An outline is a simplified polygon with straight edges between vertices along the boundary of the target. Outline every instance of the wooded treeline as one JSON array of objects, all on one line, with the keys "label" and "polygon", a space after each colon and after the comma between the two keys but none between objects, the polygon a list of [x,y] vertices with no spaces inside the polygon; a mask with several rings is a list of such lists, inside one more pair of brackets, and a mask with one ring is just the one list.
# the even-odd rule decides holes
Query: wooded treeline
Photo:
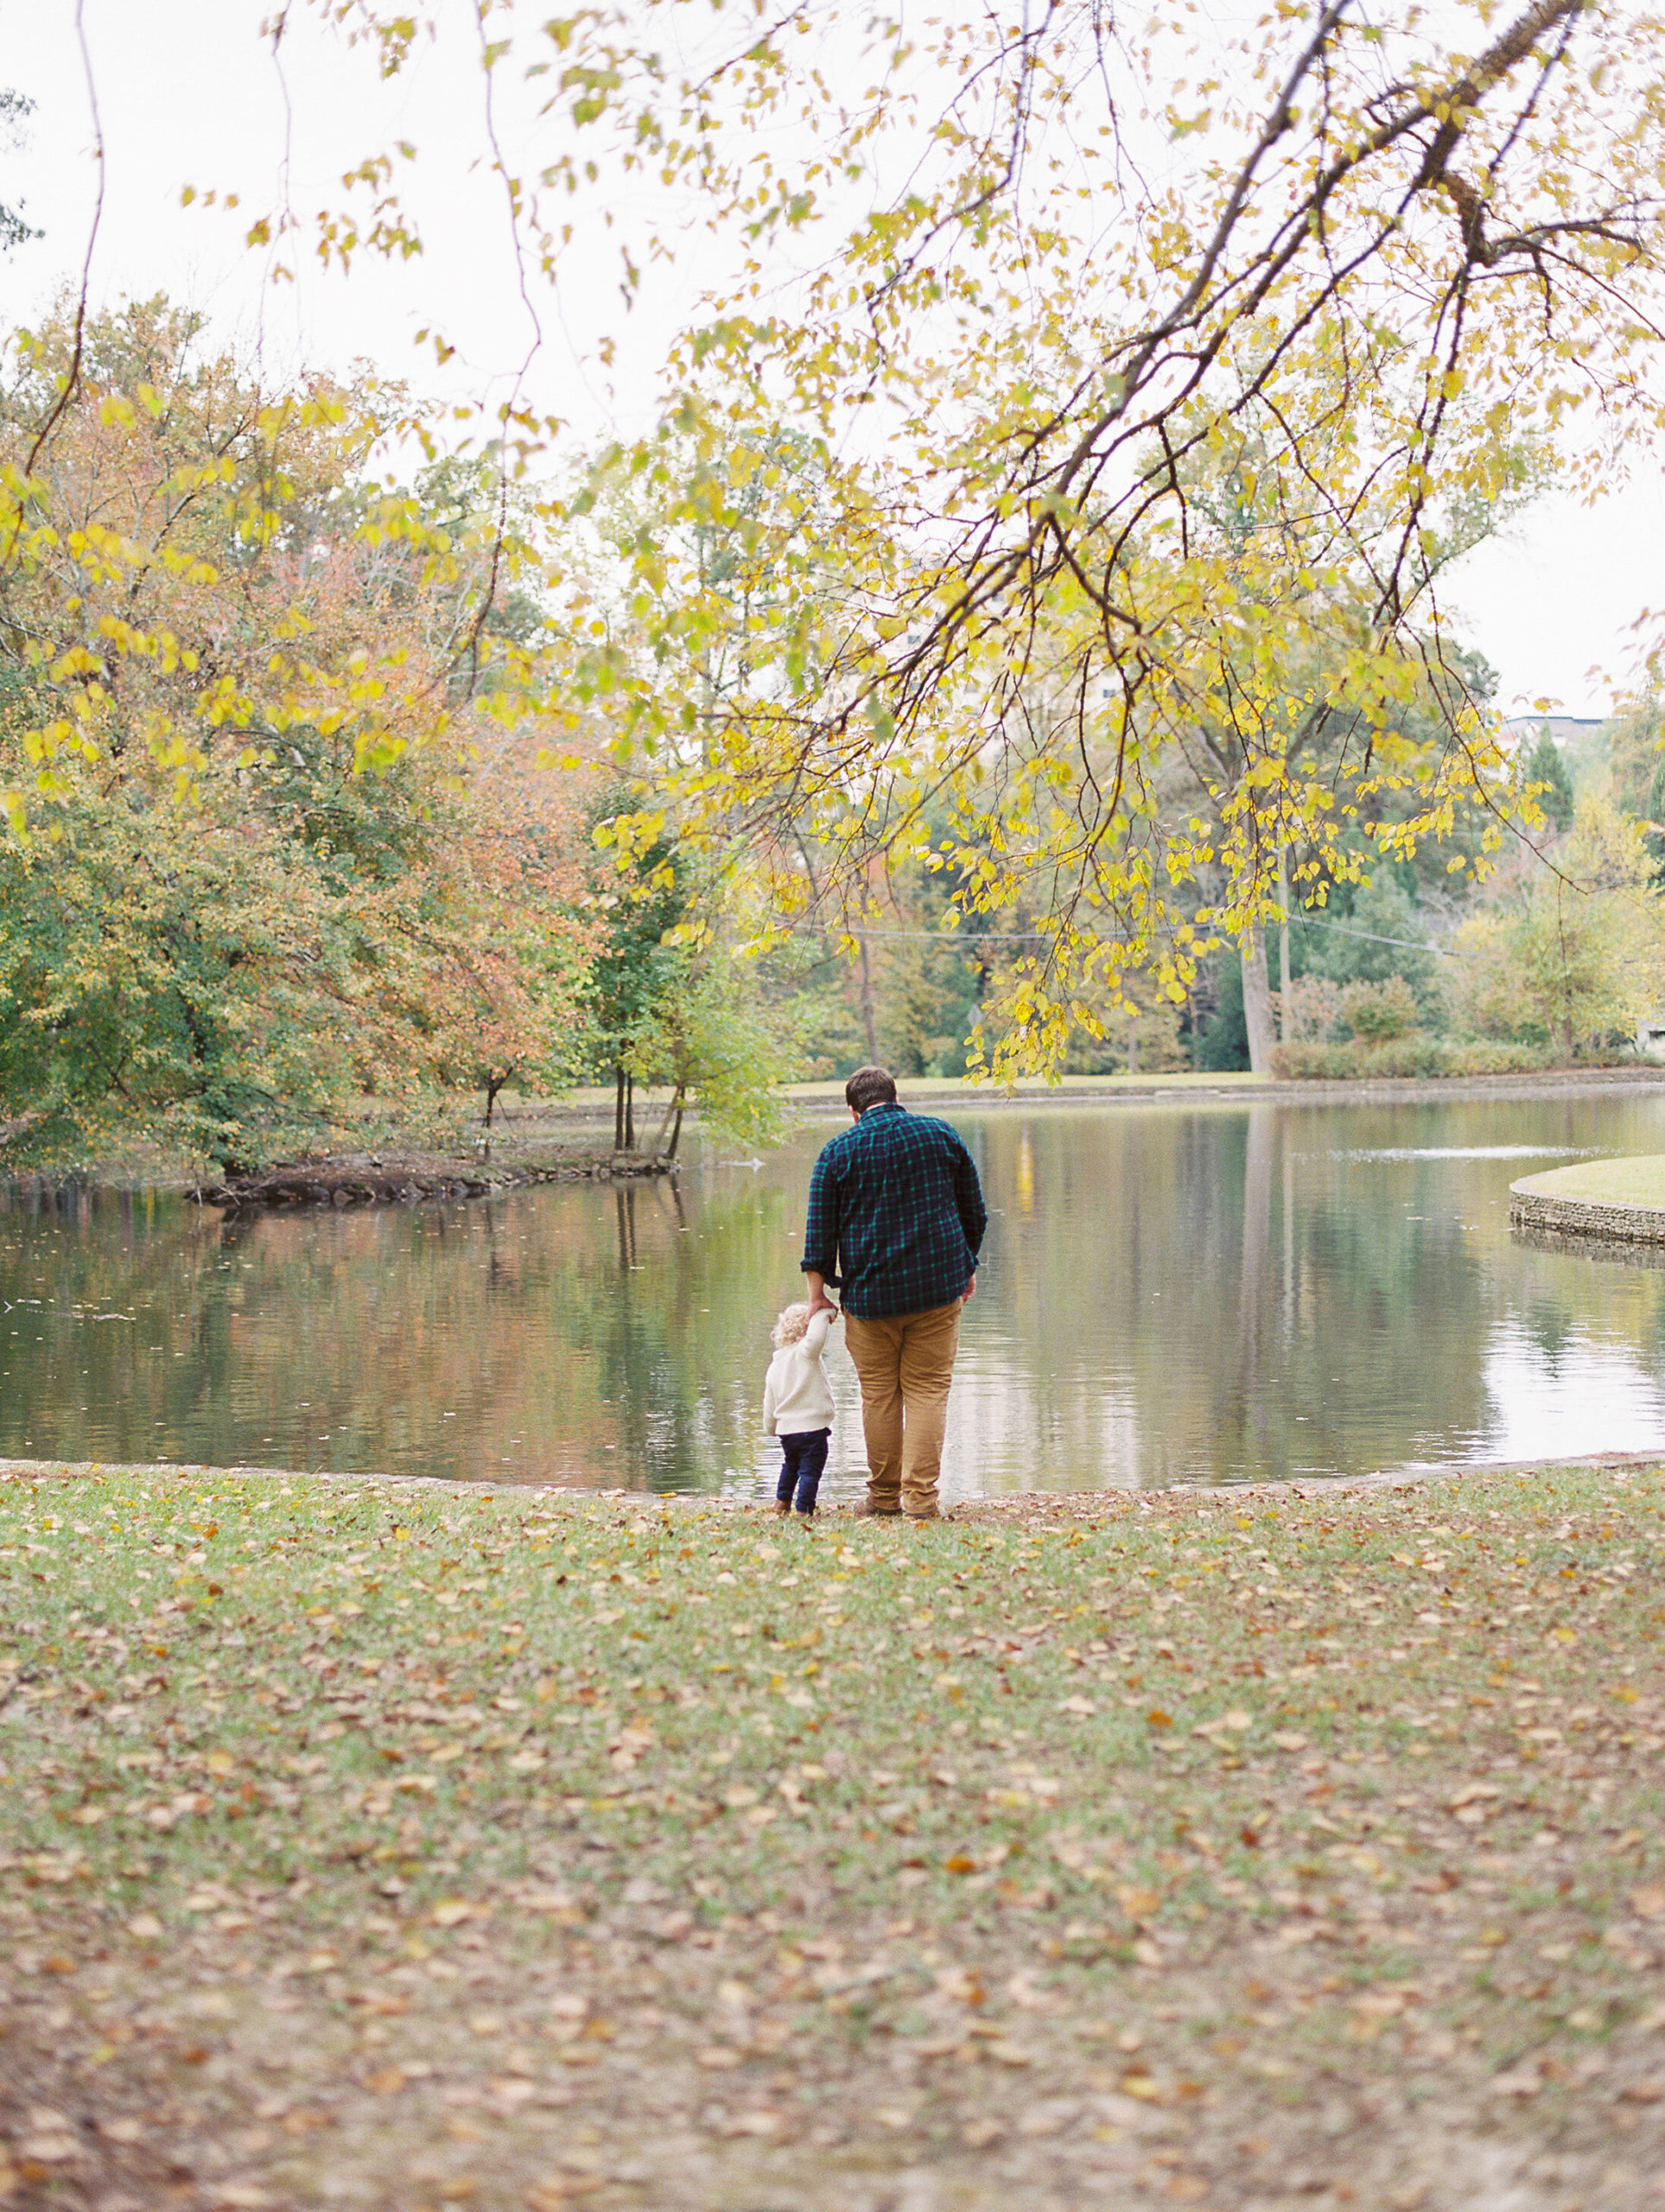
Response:
[{"label": "wooded treeline", "polygon": [[491,463],[435,459],[403,483],[373,464],[404,395],[315,376],[273,391],[211,342],[200,315],[157,300],[89,321],[78,342],[73,308],[18,343],[0,399],[0,468],[23,485],[0,574],[0,787],[10,787],[10,836],[0,843],[0,1114],[13,1161],[148,1143],[227,1168],[388,1134],[442,1135],[512,1084],[539,1092],[614,1076],[674,1086],[721,1125],[746,1131],[767,1120],[771,1086],[794,1065],[795,1017],[778,1019],[766,1000],[777,962],[734,959],[731,887],[663,842],[622,872],[596,839],[609,809],[633,804],[594,745],[561,724],[562,762],[549,754],[549,717],[527,684],[547,628],[542,563],[504,505]]},{"label": "wooded treeline", "polygon": [[[947,836],[868,861],[854,896],[784,913],[772,893],[782,855],[684,842],[650,762],[621,760],[607,717],[550,680],[570,652],[575,582],[624,655],[650,651],[618,595],[621,552],[645,527],[641,488],[610,459],[595,467],[557,537],[484,460],[435,459],[401,480],[384,452],[406,395],[316,377],[271,391],[213,344],[196,315],[157,300],[92,321],[70,390],[71,313],[21,341],[0,400],[0,440],[15,481],[60,395],[69,397],[33,466],[0,580],[0,728],[13,830],[0,852],[0,1108],[14,1160],[148,1142],[229,1167],[390,1132],[454,1130],[463,1108],[490,1121],[505,1085],[542,1094],[587,1080],[615,1086],[618,1144],[674,1151],[687,1105],[747,1140],[770,1133],[776,1085],[880,1058],[906,1075],[964,1073],[1054,928],[1043,886],[992,906],[965,896],[999,850],[998,822]],[[1608,1046],[1659,1001],[1657,843],[1640,824],[1658,800],[1658,714],[1639,706],[1575,814],[1566,771],[1549,741],[1512,765],[1516,799],[1550,804],[1536,845],[1481,888],[1469,872],[1484,837],[1476,816],[1384,862],[1394,799],[1335,838],[1340,868],[1293,839],[1287,851],[1290,991],[1283,995],[1275,929],[1249,955],[1196,930],[1190,980],[1177,998],[1159,963],[1124,960],[1102,988],[1078,988],[1066,1072],[1247,1065],[1244,979],[1264,982],[1281,1066],[1296,1072],[1502,1065]],[[719,698],[770,610],[734,592],[733,521],[685,533],[709,598],[728,610],[696,642],[703,694]],[[1178,753],[1147,819],[1155,834],[1192,834],[1211,792]],[[753,468],[756,502],[813,476],[813,457],[784,446]],[[1392,733],[1404,753],[1439,746],[1440,702],[1412,695]],[[1350,742],[1341,719],[1308,738],[1315,759]],[[1489,672],[1471,659],[1460,670],[1469,698],[1484,700]]]}]

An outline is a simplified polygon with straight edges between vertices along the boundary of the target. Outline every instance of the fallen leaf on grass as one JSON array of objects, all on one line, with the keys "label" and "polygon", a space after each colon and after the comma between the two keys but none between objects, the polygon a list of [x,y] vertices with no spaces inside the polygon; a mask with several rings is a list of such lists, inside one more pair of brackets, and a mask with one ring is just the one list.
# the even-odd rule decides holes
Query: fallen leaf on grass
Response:
[{"label": "fallen leaf on grass", "polygon": [[694,2055],[696,2064],[710,2069],[724,2069],[740,2065],[742,2062],[742,2054],[728,2048],[712,2046],[697,2050]]},{"label": "fallen leaf on grass", "polygon": [[992,2119],[983,2117],[969,2120],[961,2130],[961,2139],[969,2148],[981,2149],[988,2147],[999,2139],[1002,2133],[1000,2124]]},{"label": "fallen leaf on grass", "polygon": [[1655,2079],[1631,2083],[1619,2092],[1621,2099],[1630,2102],[1651,2105],[1665,2100],[1665,2082]]},{"label": "fallen leaf on grass", "polygon": [[1458,1811],[1484,1801],[1501,1798],[1502,1790],[1496,1785],[1478,1783],[1465,1786],[1446,1801],[1448,1810]]},{"label": "fallen leaf on grass", "polygon": [[1632,1911],[1640,1917],[1650,1920],[1665,1916],[1665,1885],[1649,1885],[1630,1891],[1627,1901]]},{"label": "fallen leaf on grass", "polygon": [[[725,2125],[721,2132],[727,2135],[767,2138],[781,2133],[784,2125],[782,2115],[772,2110],[759,2109],[734,2115]],[[882,2120],[885,2114],[879,2113],[874,2115]]]},{"label": "fallen leaf on grass", "polygon": [[1076,1715],[1090,1716],[1096,1714],[1097,1707],[1091,1700],[1079,1696],[1070,1696],[1062,1700],[1059,1707],[1060,1711]]},{"label": "fallen leaf on grass", "polygon": [[79,2158],[80,2146],[72,2135],[56,2132],[41,2132],[24,2137],[17,2147],[21,2157],[26,2161],[34,2161],[43,2167],[71,2162]]},{"label": "fallen leaf on grass", "polygon": [[1531,2099],[1539,2094],[1541,2085],[1539,2076],[1533,2069],[1522,2065],[1494,2076],[1489,2087],[1489,2093],[1493,2095],[1515,2097],[1524,2100]]}]

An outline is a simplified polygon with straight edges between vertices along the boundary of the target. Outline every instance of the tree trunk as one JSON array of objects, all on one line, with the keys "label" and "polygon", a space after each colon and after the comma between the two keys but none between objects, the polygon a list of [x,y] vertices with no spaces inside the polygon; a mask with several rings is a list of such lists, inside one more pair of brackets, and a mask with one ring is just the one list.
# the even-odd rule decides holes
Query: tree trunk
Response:
[{"label": "tree trunk", "polygon": [[680,1102],[677,1108],[676,1116],[670,1135],[670,1142],[664,1155],[668,1160],[673,1160],[677,1158],[683,1118],[683,1109]]},{"label": "tree trunk", "polygon": [[879,1057],[867,938],[864,934],[860,938],[861,1007],[869,1065],[878,1065]]},{"label": "tree trunk", "polygon": [[1251,931],[1242,954],[1243,1004],[1251,1069],[1258,1076],[1274,1073],[1273,1056],[1275,1040],[1272,1018],[1265,936],[1259,927]]},{"label": "tree trunk", "polygon": [[487,1077],[486,1081],[486,1101],[485,1126],[489,1129],[493,1125],[495,1101],[508,1078],[505,1077],[496,1078]]},{"label": "tree trunk", "polygon": [[623,1151],[625,1145],[626,1076],[624,1067],[620,1065],[615,1067],[615,1112],[614,1151]]},{"label": "tree trunk", "polygon": [[1278,1032],[1280,1042],[1288,1044],[1292,1035],[1292,1016],[1291,996],[1292,988],[1287,880],[1285,854],[1281,849],[1279,857],[1279,895],[1281,912],[1280,931],[1280,989],[1281,993]]},{"label": "tree trunk", "polygon": [[626,1080],[624,1136],[624,1148],[627,1153],[635,1151],[634,1100],[634,1076],[626,1074]]},{"label": "tree trunk", "polygon": [[[676,1137],[672,1133],[674,1122],[676,1135],[679,1135],[682,1117],[684,1086],[679,1082],[674,1088],[655,1142],[654,1152],[668,1158],[675,1156]],[[670,1144],[667,1151],[667,1138]]]}]

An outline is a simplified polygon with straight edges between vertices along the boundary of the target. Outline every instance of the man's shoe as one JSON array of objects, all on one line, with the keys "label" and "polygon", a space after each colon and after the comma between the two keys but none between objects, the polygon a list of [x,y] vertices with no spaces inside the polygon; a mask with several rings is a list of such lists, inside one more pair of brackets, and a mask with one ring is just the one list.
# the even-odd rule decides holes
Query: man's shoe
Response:
[{"label": "man's shoe", "polygon": [[938,1510],[927,1514],[906,1513],[904,1516],[913,1525],[931,1525],[945,1518]]},{"label": "man's shoe", "polygon": [[789,1502],[777,1499],[772,1510],[777,1516],[785,1516],[790,1514],[791,1508]]},{"label": "man's shoe", "polygon": [[856,1517],[901,1517],[900,1506],[885,1507],[876,1504],[870,1495],[859,1500],[854,1509]]}]

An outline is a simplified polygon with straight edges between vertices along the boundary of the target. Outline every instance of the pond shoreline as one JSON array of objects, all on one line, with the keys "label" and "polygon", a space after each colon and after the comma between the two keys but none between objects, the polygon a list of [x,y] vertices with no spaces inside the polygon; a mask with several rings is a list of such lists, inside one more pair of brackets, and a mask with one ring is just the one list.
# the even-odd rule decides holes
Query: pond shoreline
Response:
[{"label": "pond shoreline", "polygon": [[[0,1153],[0,1188],[173,1191],[209,1204],[245,1208],[274,1202],[257,1196],[257,1187],[278,1179],[292,1192],[276,1204],[334,1204],[337,1187],[347,1192],[340,1205],[496,1195],[510,1189],[561,1180],[610,1180],[675,1173],[679,1164],[650,1152],[615,1153],[610,1146],[574,1147],[562,1140],[609,1126],[613,1113],[611,1092],[500,1106],[497,1122],[508,1157],[427,1154],[412,1147],[333,1154],[219,1182],[178,1166],[140,1169],[116,1161],[23,1169],[7,1176]],[[1356,1078],[1260,1078],[1236,1071],[1064,1078],[1055,1085],[1028,1077],[1007,1089],[956,1078],[899,1077],[902,1103],[932,1114],[1026,1112],[1058,1107],[1141,1107],[1153,1104],[1246,1105],[1297,1103],[1328,1106],[1427,1103],[1490,1099],[1523,1103],[1625,1094],[1665,1094],[1665,1065],[1534,1071],[1491,1076]],[[844,1116],[842,1086],[830,1083],[790,1085],[784,1095],[790,1118],[799,1125]],[[699,1128],[697,1109],[689,1108],[686,1125]]]},{"label": "pond shoreline", "polygon": [[202,1203],[232,1211],[308,1206],[336,1207],[492,1196],[507,1190],[556,1182],[610,1181],[675,1173],[676,1162],[658,1154],[590,1151],[500,1160],[410,1154],[325,1155],[229,1178],[223,1183],[195,1185],[191,1193]]},{"label": "pond shoreline", "polygon": [[1511,1230],[1548,1238],[1567,1249],[1665,1246],[1665,1158],[1649,1154],[1613,1161],[1585,1162],[1574,1167],[1547,1171],[1512,1184],[1509,1195]]},{"label": "pond shoreline", "polygon": [[[1016,1491],[953,1497],[944,1505],[944,1522],[1080,1520],[1132,1503],[1172,1498],[1237,1500],[1283,1497],[1337,1498],[1416,1489],[1435,1481],[1512,1477],[1525,1479],[1557,1472],[1633,1474],[1665,1467],[1665,1452],[1603,1452],[1505,1462],[1430,1463],[1354,1475],[1295,1475],[1279,1480],[1211,1483],[1179,1482],[1143,1489],[1111,1488],[1066,1491]],[[309,1484],[345,1490],[361,1486],[439,1491],[475,1499],[510,1494],[658,1512],[677,1506],[696,1509],[702,1516],[724,1512],[773,1520],[770,1500],[690,1490],[659,1491],[484,1477],[474,1478],[355,1471],[300,1471],[269,1465],[156,1462],[74,1462],[0,1458],[0,1485],[126,1478]],[[855,1504],[823,1503],[816,1518],[841,1524],[855,1520]]]}]

